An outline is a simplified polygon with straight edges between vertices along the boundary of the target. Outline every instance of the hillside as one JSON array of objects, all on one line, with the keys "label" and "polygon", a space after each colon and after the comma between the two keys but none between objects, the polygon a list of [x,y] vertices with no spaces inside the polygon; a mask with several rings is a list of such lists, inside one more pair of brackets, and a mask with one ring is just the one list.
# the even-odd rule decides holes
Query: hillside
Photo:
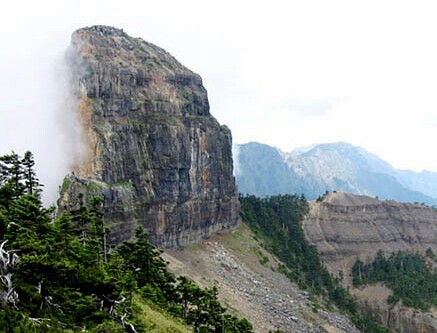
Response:
[{"label": "hillside", "polygon": [[371,262],[379,250],[387,254],[398,251],[417,252],[424,254],[428,249],[437,252],[437,212],[434,208],[411,204],[400,203],[392,201],[381,201],[370,197],[354,195],[343,192],[329,193],[320,201],[311,202],[311,210],[304,223],[304,229],[309,241],[316,246],[324,262],[330,271],[337,276],[343,276],[342,282],[358,297],[362,307],[371,313],[394,332],[437,332],[436,309],[432,309],[428,312],[421,312],[398,305],[392,306],[387,305],[387,298],[392,292],[381,284],[358,288],[353,288],[351,274],[352,267],[358,258],[367,263]]},{"label": "hillside", "polygon": [[397,170],[381,159],[359,147],[344,143],[322,144],[313,146],[308,149],[299,150],[289,153],[282,152],[276,148],[257,143],[249,143],[243,145],[239,145],[237,183],[241,193],[247,193],[261,196],[286,193],[304,193],[308,199],[315,199],[326,191],[343,190],[351,193],[365,195],[404,202],[418,202],[434,205],[437,201],[433,196],[436,192],[437,184],[437,174],[429,172],[418,173],[411,171]]},{"label": "hillside", "polygon": [[330,193],[319,202],[315,201],[311,202],[310,213],[304,223],[304,229],[309,240],[316,245],[322,257],[330,270],[337,274],[340,269],[347,271],[351,268],[350,263],[359,257],[363,260],[376,254],[379,249],[385,252],[401,250],[416,250],[424,253],[429,248],[437,252],[437,212],[434,208],[411,204],[400,203],[392,201],[382,201],[366,196],[354,195],[339,191],[335,193]]},{"label": "hillside", "polygon": [[336,312],[320,309],[314,312],[314,303],[316,299],[307,292],[300,289],[283,274],[278,272],[280,261],[264,249],[247,226],[242,223],[237,229],[220,233],[207,240],[180,250],[166,250],[164,257],[170,264],[170,268],[173,272],[190,276],[195,281],[203,286],[218,285],[220,299],[236,313],[247,318],[253,323],[255,332],[264,333],[275,328],[287,333],[304,333],[308,332],[333,333],[348,333],[359,332],[353,325],[348,318]]},{"label": "hillside", "polygon": [[[428,248],[435,250],[437,211],[424,205],[382,201],[374,197],[434,203],[434,199],[415,190],[434,193],[433,174],[398,170],[360,148],[343,143],[317,146],[287,154],[268,146],[255,143],[239,146],[239,191],[261,195],[296,192],[318,200],[309,204],[303,195],[282,195],[260,198],[253,196],[239,196],[233,173],[232,140],[230,130],[211,115],[207,93],[199,76],[181,64],[166,51],[139,38],[130,37],[120,29],[104,26],[93,26],[73,32],[68,58],[71,74],[70,88],[83,136],[76,138],[83,148],[61,186],[57,209],[43,207],[41,200],[42,187],[33,170],[35,162],[30,151],[22,157],[14,153],[0,157],[0,332],[153,332],[250,333],[254,332],[315,333],[380,333],[388,330],[375,322],[376,318],[395,332],[432,333],[436,326],[432,299],[423,312],[405,308],[397,295],[395,306],[388,306],[386,300],[391,294],[386,285],[372,275],[371,261],[378,250],[390,253],[397,250],[425,252]],[[360,264],[367,275],[363,278],[359,270],[360,288],[351,285],[350,271],[358,258],[366,262]],[[319,196],[327,190],[342,188],[371,197],[338,192]],[[361,313],[348,288],[356,295],[365,314]],[[428,273],[426,263],[422,263],[422,272]],[[371,279],[381,284],[367,286]]]},{"label": "hillside", "polygon": [[231,133],[226,126],[221,126],[210,113],[207,94],[200,77],[185,67],[164,50],[139,38],[132,38],[120,29],[107,26],[93,26],[74,31],[67,57],[71,78],[68,92],[75,105],[73,118],[78,118],[82,135],[74,139],[82,145],[82,150],[60,188],[59,210],[43,208],[40,197],[42,188],[33,170],[35,162],[30,151],[22,157],[14,153],[0,157],[0,332],[7,332],[175,332],[217,332],[252,333],[252,327],[248,320],[230,315],[217,299],[217,289],[213,286],[203,289],[185,277],[176,277],[168,271],[166,263],[158,256],[162,253],[149,242],[165,247],[176,247],[190,244],[209,237],[217,231],[235,227],[239,216],[238,195],[232,171]]},{"label": "hillside", "polygon": [[48,333],[69,332],[109,332],[120,333],[163,332],[184,333],[191,331],[209,333],[224,331],[231,333],[253,333],[252,327],[249,321],[232,316],[217,299],[217,287],[201,288],[184,276],[175,277],[168,269],[166,262],[160,256],[161,252],[149,242],[149,236],[141,227],[135,228],[135,239],[114,246],[108,245],[102,205],[103,198],[97,196],[73,209],[65,210],[56,218],[53,207],[44,209],[41,200],[42,187],[33,169],[34,163],[32,152],[26,152],[23,158],[13,152],[0,158],[0,332],[44,332]]}]

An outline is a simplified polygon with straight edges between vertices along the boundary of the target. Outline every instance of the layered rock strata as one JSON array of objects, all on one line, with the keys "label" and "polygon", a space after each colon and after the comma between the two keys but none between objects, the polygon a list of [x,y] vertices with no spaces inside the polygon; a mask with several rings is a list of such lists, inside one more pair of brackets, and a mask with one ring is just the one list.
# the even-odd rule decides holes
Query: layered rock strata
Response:
[{"label": "layered rock strata", "polygon": [[232,227],[236,224],[239,214],[238,194],[232,172],[231,132],[226,126],[221,126],[211,114],[206,91],[199,76],[182,65],[166,51],[141,39],[130,37],[121,30],[104,26],[95,26],[77,30],[72,36],[69,59],[72,76],[73,95],[77,102],[77,111],[82,129],[84,146],[82,155],[70,176],[65,179],[59,202],[61,208],[98,195],[104,199],[103,211],[106,225],[111,228],[110,241],[117,243],[132,237],[135,227],[140,224],[148,231],[152,242],[163,247],[173,247],[182,246],[207,237],[219,230]]},{"label": "layered rock strata", "polygon": [[351,268],[358,257],[365,262],[370,262],[379,250],[388,253],[401,250],[419,252],[423,254],[429,248],[437,253],[437,209],[421,205],[401,203],[390,201],[380,201],[371,197],[354,195],[343,192],[336,192],[328,195],[320,201],[311,202],[311,208],[310,213],[304,222],[305,233],[309,241],[316,246],[324,262],[333,274],[344,277],[343,281],[357,297],[363,309],[371,314],[380,322],[388,326],[392,332],[413,333],[417,332],[426,333],[437,332],[437,309],[431,309],[428,314],[398,305],[392,306],[387,305],[387,298],[392,292],[383,286],[369,286],[364,288],[356,289],[351,286]]}]

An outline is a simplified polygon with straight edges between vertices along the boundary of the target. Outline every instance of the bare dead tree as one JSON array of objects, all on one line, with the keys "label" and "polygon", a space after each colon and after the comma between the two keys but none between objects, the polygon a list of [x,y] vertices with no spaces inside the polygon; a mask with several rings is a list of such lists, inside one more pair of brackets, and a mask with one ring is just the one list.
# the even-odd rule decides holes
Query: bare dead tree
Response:
[{"label": "bare dead tree", "polygon": [[28,317],[29,321],[34,325],[41,326],[39,325],[46,324],[48,321],[49,323],[51,319],[47,318],[36,318]]},{"label": "bare dead tree", "polygon": [[134,326],[134,325],[126,321],[125,319],[127,315],[125,312],[120,318],[121,322],[122,325],[125,330],[129,333],[137,333],[137,331]]},{"label": "bare dead tree", "polygon": [[120,300],[111,299],[103,295],[102,297],[100,310],[102,311],[107,310],[111,317],[115,319],[119,319],[123,327],[127,332],[132,333],[137,333],[137,331],[132,323],[130,323],[125,319],[127,315],[127,313],[122,314],[124,315],[119,315],[117,312],[116,306],[125,302],[127,297],[123,296],[122,295]]},{"label": "bare dead tree", "polygon": [[102,311],[107,310],[111,317],[116,317],[116,313],[115,309],[116,305],[123,303],[126,299],[126,297],[122,296],[120,300],[117,300],[111,299],[103,295],[102,296],[102,297],[100,305],[100,310]]},{"label": "bare dead tree", "polygon": [[56,307],[56,308],[62,312],[62,309],[60,305],[54,303],[53,301],[53,297],[49,295],[43,279],[38,283],[38,285],[36,288],[38,292],[38,293],[41,297],[40,309],[48,308],[52,306]]},{"label": "bare dead tree", "polygon": [[18,299],[18,295],[13,286],[12,279],[12,272],[14,268],[19,262],[19,258],[17,254],[15,254],[13,250],[8,251],[4,248],[8,240],[1,242],[0,249],[0,305],[3,307],[7,305],[17,309]]}]

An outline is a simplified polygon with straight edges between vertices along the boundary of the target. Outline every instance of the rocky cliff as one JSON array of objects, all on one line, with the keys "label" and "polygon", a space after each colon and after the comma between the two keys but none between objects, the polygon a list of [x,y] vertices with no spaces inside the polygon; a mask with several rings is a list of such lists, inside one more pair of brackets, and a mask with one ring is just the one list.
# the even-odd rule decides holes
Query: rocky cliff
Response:
[{"label": "rocky cliff", "polygon": [[118,242],[132,237],[135,226],[141,225],[147,229],[154,244],[165,247],[181,246],[209,236],[216,231],[234,226],[239,216],[238,195],[232,171],[231,133],[228,128],[219,124],[211,114],[206,91],[199,76],[182,65],[166,51],[139,38],[132,38],[121,30],[104,26],[95,26],[77,30],[72,36],[69,60],[72,75],[71,84],[83,133],[84,150],[70,177],[64,179],[59,206],[70,205],[94,196],[102,197],[105,223],[111,230],[111,242]]},{"label": "rocky cliff", "polygon": [[397,250],[425,252],[430,247],[435,253],[437,249],[437,209],[420,205],[399,203],[392,201],[381,201],[365,196],[352,195],[344,192],[331,193],[318,202],[311,202],[311,212],[304,223],[305,232],[310,242],[316,245],[321,256],[331,273],[338,275],[342,272],[344,276],[343,283],[351,288],[351,292],[357,296],[364,310],[370,312],[381,322],[389,327],[392,332],[437,332],[437,310],[433,309],[430,313],[423,313],[397,305],[393,307],[387,305],[387,298],[391,292],[383,286],[371,286],[359,289],[352,288],[350,274],[352,265],[358,257],[365,262],[369,262],[379,250],[389,253]]}]

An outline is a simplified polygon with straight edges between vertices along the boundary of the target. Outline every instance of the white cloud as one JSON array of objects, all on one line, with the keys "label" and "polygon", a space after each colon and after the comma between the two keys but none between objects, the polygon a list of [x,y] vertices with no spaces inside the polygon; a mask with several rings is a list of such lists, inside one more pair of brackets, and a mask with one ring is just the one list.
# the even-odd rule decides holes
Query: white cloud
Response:
[{"label": "white cloud", "polygon": [[138,36],[164,47],[187,66],[202,75],[209,93],[212,112],[220,121],[229,125],[237,142],[258,140],[287,150],[316,142],[347,141],[373,151],[398,167],[437,170],[437,158],[433,153],[437,130],[437,46],[435,39],[437,5],[432,1],[313,1],[204,1],[200,0],[124,1],[107,0],[25,1],[5,1],[0,4],[0,37],[2,41],[0,52],[0,152],[34,150],[40,166],[41,179],[53,190],[66,165],[62,161],[66,147],[61,144],[61,133],[55,119],[56,114],[63,111],[56,102],[59,91],[59,74],[56,78],[55,65],[69,41],[73,29],[94,24],[106,24],[120,27],[133,36]]}]

